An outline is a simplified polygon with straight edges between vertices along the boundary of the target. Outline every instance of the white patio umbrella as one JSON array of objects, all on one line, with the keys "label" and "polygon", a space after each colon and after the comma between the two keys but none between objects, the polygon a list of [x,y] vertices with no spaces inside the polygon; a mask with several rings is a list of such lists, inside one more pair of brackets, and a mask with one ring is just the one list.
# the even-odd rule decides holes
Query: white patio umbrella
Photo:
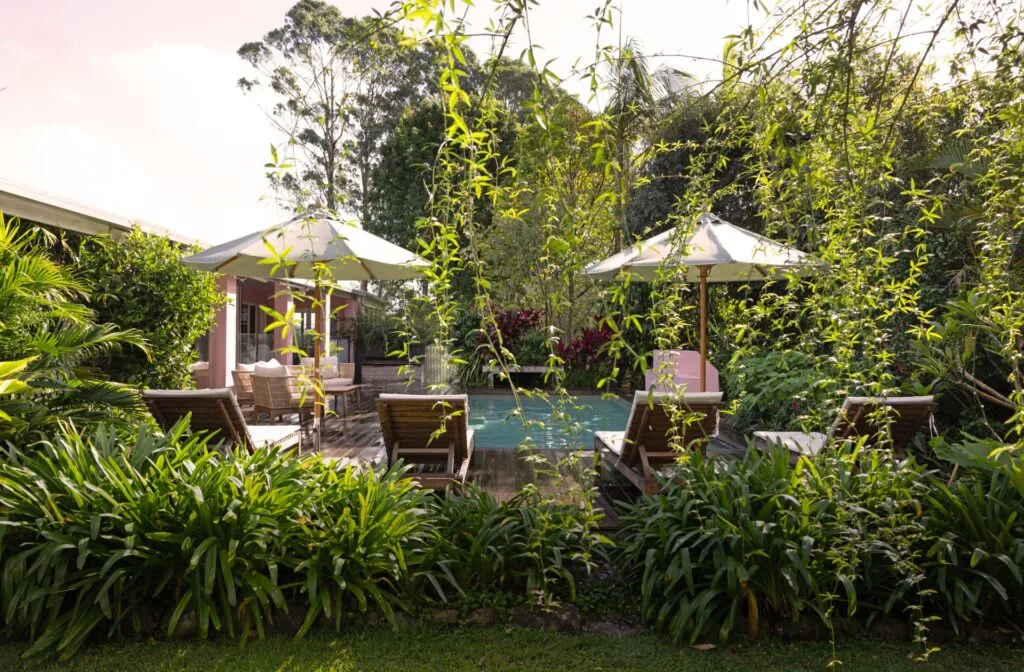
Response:
[{"label": "white patio umbrella", "polygon": [[649,282],[654,280],[660,267],[686,267],[685,282],[700,282],[700,347],[701,363],[700,378],[701,392],[706,390],[707,331],[707,283],[712,282],[726,282],[760,280],[769,276],[772,268],[788,268],[802,275],[813,271],[816,261],[807,254],[736,226],[712,214],[704,214],[698,219],[696,228],[686,241],[674,241],[672,229],[640,242],[606,259],[591,264],[585,271],[588,275],[609,281],[625,271],[637,280]]},{"label": "white patio umbrella", "polygon": [[[316,213],[306,213],[281,224],[212,247],[183,259],[185,264],[198,269],[241,277],[284,280],[291,279],[317,280],[313,267],[319,263],[328,264],[334,281],[397,280],[413,278],[430,265],[417,255],[372,234],[353,224],[337,221],[329,216]],[[314,366],[316,385],[314,409],[314,424],[319,442],[319,409],[322,404],[320,363],[323,328],[323,310],[317,309],[315,316]],[[279,257],[294,263],[277,269],[267,261]],[[313,287],[317,303],[321,302],[324,288],[317,282]]]}]

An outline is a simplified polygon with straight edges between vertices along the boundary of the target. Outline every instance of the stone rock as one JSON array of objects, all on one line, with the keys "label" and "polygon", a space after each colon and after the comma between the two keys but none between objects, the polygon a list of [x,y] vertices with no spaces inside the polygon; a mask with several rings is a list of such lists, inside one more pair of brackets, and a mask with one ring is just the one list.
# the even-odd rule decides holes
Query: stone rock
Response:
[{"label": "stone rock", "polygon": [[473,626],[492,626],[497,624],[500,620],[499,615],[496,609],[489,607],[473,609],[467,616],[466,623]]},{"label": "stone rock", "polygon": [[458,625],[460,618],[459,610],[454,609],[439,609],[430,613],[427,618],[428,622],[435,625]]},{"label": "stone rock", "polygon": [[589,633],[614,637],[632,637],[638,635],[641,631],[639,627],[624,622],[611,620],[604,620],[588,623],[584,626],[584,630]]},{"label": "stone rock", "polygon": [[523,605],[517,606],[513,613],[513,622],[520,627],[549,631],[568,632],[575,633],[580,631],[582,627],[582,622],[578,608],[574,605],[568,604],[561,604],[551,609],[545,610],[532,610]]},{"label": "stone rock", "polygon": [[900,620],[893,618],[880,618],[873,623],[868,631],[870,635],[889,641],[902,642],[907,640],[908,636],[907,624]]},{"label": "stone rock", "polygon": [[409,632],[417,630],[417,620],[411,615],[402,611],[397,611],[394,615],[394,628],[399,632]]},{"label": "stone rock", "polygon": [[837,636],[855,636],[863,633],[863,622],[857,619],[846,617],[837,617],[832,620],[833,628]]},{"label": "stone rock", "polygon": [[1020,637],[1010,629],[1000,627],[988,624],[978,624],[971,629],[970,634],[970,639],[976,642],[984,644],[993,644],[1002,645],[1020,643]]},{"label": "stone rock", "polygon": [[927,631],[925,634],[929,642],[933,642],[939,644],[944,644],[967,641],[968,635],[966,624],[960,624],[959,628],[959,632],[953,628],[952,624],[945,619],[938,620],[926,623]]},{"label": "stone rock", "polygon": [[[806,615],[795,622],[789,619],[779,620],[773,630],[775,636],[791,641],[816,641],[826,636],[827,628],[820,620],[810,615]],[[737,624],[736,632],[746,634],[746,626],[744,622],[742,630]]]}]

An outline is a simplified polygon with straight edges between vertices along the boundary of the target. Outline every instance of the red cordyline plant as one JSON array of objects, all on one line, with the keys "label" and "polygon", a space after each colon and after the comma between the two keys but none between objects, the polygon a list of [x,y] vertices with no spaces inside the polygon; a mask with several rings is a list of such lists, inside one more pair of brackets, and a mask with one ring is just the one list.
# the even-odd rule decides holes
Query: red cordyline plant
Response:
[{"label": "red cordyline plant", "polygon": [[567,343],[559,342],[557,346],[558,354],[570,368],[586,368],[595,364],[605,356],[601,349],[610,339],[612,334],[602,327],[591,327],[586,329],[578,336]]},{"label": "red cordyline plant", "polygon": [[495,319],[496,327],[489,329],[489,339],[481,333],[479,337],[480,343],[489,340],[493,343],[497,343],[497,332],[501,333],[503,345],[510,350],[515,351],[523,337],[528,333],[536,329],[540,325],[543,315],[543,311],[535,309],[522,309],[520,310],[506,310],[497,314]]}]

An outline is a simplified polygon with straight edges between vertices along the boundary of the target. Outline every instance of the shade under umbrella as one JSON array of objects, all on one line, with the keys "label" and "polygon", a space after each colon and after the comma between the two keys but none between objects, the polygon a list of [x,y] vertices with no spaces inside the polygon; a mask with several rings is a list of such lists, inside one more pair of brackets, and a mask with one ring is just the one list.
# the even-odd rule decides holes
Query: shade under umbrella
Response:
[{"label": "shade under umbrella", "polygon": [[706,388],[707,315],[707,283],[712,282],[726,282],[760,280],[770,276],[772,269],[786,268],[798,274],[807,274],[815,269],[816,261],[807,254],[736,226],[712,214],[704,214],[698,219],[696,228],[688,239],[680,241],[674,238],[675,231],[669,230],[638,243],[612,256],[589,265],[584,272],[600,279],[611,280],[626,272],[635,280],[650,282],[657,277],[658,269],[686,267],[682,280],[700,283],[700,314],[701,392]]},{"label": "shade under umbrella", "polygon": [[[267,279],[313,279],[316,302],[321,302],[323,289],[315,269],[318,264],[325,264],[330,268],[333,281],[400,280],[414,278],[430,264],[420,257],[357,226],[314,213],[307,213],[280,224],[207,249],[183,259],[183,263],[197,269],[243,277]],[[317,443],[319,440],[319,412],[322,404],[320,363],[323,313],[319,308],[315,314],[317,337],[314,342],[314,374],[316,381],[314,409],[314,423]],[[282,258],[291,263],[286,268],[277,268],[266,260]]]}]

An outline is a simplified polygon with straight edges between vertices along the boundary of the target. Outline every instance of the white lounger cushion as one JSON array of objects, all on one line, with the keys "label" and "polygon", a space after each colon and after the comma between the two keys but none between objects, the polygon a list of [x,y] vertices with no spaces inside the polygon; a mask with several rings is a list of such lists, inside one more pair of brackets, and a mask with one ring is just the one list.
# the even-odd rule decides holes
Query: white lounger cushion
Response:
[{"label": "white lounger cushion", "polygon": [[626,431],[594,431],[595,438],[603,444],[608,450],[617,455],[621,455],[621,453],[624,442]]},{"label": "white lounger cushion", "polygon": [[271,446],[278,446],[283,450],[299,444],[301,429],[300,425],[248,425],[248,432],[254,444],[253,449]]}]

